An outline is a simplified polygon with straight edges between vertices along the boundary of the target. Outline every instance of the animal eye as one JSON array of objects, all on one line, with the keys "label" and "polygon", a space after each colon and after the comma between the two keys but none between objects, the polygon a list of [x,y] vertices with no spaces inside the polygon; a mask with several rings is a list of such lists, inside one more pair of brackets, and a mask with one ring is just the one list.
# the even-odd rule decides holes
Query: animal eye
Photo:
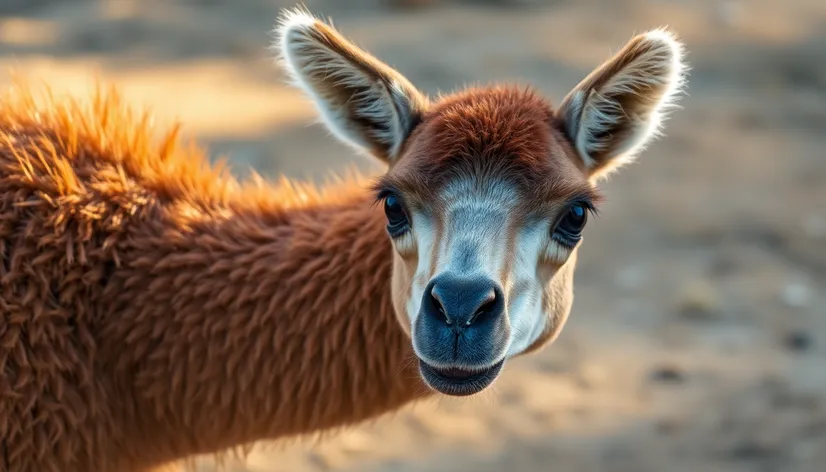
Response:
[{"label": "animal eye", "polygon": [[404,209],[401,203],[397,197],[393,195],[388,195],[384,201],[384,209],[388,222],[387,229],[391,236],[396,237],[404,233],[409,225],[408,219]]},{"label": "animal eye", "polygon": [[562,239],[562,242],[571,245],[575,245],[581,238],[581,233],[587,222],[588,209],[582,204],[577,203],[571,206],[556,226],[554,234],[555,239]]}]

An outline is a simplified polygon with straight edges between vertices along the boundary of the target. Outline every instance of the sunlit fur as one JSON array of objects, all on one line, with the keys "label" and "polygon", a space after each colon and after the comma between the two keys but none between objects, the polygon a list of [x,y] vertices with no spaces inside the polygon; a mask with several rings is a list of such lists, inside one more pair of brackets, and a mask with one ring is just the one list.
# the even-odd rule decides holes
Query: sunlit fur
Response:
[{"label": "sunlit fur", "polygon": [[91,101],[54,100],[21,87],[2,97],[0,119],[0,434],[0,470],[51,472],[140,472],[163,462],[236,449],[241,452],[254,441],[323,433],[381,415],[428,394],[413,364],[409,340],[397,324],[391,301],[392,248],[383,228],[383,212],[373,204],[369,180],[356,176],[322,188],[291,182],[269,183],[260,178],[241,184],[218,166],[211,166],[199,148],[179,144],[175,129],[162,134],[152,126],[152,116],[132,113],[113,91],[103,91]]},{"label": "sunlit fur", "polygon": [[[467,270],[493,274],[507,290],[510,331],[506,351],[511,356],[537,349],[557,336],[570,310],[577,248],[560,248],[547,234],[568,201],[600,202],[593,177],[612,168],[614,160],[643,145],[652,134],[603,132],[593,128],[610,124],[610,130],[652,130],[680,81],[655,79],[645,74],[674,77],[680,51],[669,36],[647,36],[659,52],[634,76],[650,85],[635,87],[623,81],[614,98],[641,126],[584,112],[615,75],[625,73],[641,48],[628,49],[582,90],[592,91],[583,104],[557,112],[533,90],[508,86],[471,89],[431,102],[396,72],[363,53],[304,11],[291,11],[276,27],[278,51],[296,46],[284,64],[313,99],[334,135],[388,163],[390,170],[377,181],[354,177],[321,188],[293,182],[237,181],[193,146],[180,146],[174,129],[158,137],[151,115],[133,114],[112,91],[102,92],[90,102],[35,98],[25,85],[2,97],[0,122],[0,467],[10,471],[79,472],[141,472],[171,460],[247,447],[252,442],[325,432],[374,418],[430,394],[415,366],[409,327],[416,312],[413,292],[440,270]],[[390,241],[376,191],[394,187],[404,199],[413,220],[408,236]]]},{"label": "sunlit fur", "polygon": [[388,163],[388,172],[374,185],[379,197],[390,193],[403,200],[411,223],[409,231],[394,239],[393,303],[401,325],[410,337],[417,356],[436,367],[481,367],[458,364],[448,366],[430,358],[418,347],[428,336],[415,330],[426,285],[440,274],[483,275],[501,285],[505,293],[508,321],[504,345],[491,345],[487,364],[534,350],[557,337],[568,316],[573,299],[572,282],[578,244],[564,246],[551,235],[571,202],[584,202],[593,210],[601,199],[594,185],[605,175],[631,160],[655,137],[684,83],[683,47],[670,32],[661,28],[633,37],[624,48],[589,75],[566,96],[557,111],[530,87],[498,86],[471,88],[432,101],[397,73],[362,50],[303,8],[286,12],[276,30],[275,48],[292,81],[309,95],[332,134]]},{"label": "sunlit fur", "polygon": [[[417,124],[419,112],[427,107],[427,99],[414,88],[403,76],[362,50],[352,47],[331,27],[316,20],[306,9],[287,10],[282,16],[276,31],[278,36],[273,48],[285,67],[293,84],[314,99],[321,120],[336,137],[357,150],[366,151],[387,160],[393,160],[400,154],[404,136]],[[346,124],[358,122],[357,126]],[[310,81],[314,86],[307,86]]]},{"label": "sunlit fur", "polygon": [[611,60],[607,61],[581,81],[565,98],[560,106],[559,115],[564,118],[566,130],[574,141],[577,150],[595,177],[602,177],[632,161],[661,130],[667,113],[675,108],[679,93],[684,86],[688,67],[683,63],[684,49],[668,29],[660,28],[634,37]]}]

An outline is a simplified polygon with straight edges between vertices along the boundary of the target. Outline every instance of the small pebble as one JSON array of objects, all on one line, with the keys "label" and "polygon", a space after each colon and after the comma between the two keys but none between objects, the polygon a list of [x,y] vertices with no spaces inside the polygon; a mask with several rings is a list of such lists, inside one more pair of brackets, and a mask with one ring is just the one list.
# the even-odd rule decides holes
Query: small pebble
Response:
[{"label": "small pebble", "polygon": [[811,292],[808,286],[801,281],[790,281],[785,286],[782,292],[781,297],[782,301],[787,305],[794,308],[801,308],[809,305],[811,296]]},{"label": "small pebble", "polygon": [[809,350],[813,344],[813,340],[811,335],[804,331],[796,330],[787,334],[785,341],[786,347],[790,350],[798,352],[803,352]]},{"label": "small pebble", "polygon": [[577,379],[579,385],[586,389],[591,389],[596,388],[605,382],[607,376],[605,370],[601,365],[593,363],[587,363],[580,367]]},{"label": "small pebble", "polygon": [[309,462],[313,464],[317,470],[326,471],[331,470],[337,468],[337,465],[333,459],[328,455],[320,453],[316,451],[313,451],[308,454],[307,458]]},{"label": "small pebble", "polygon": [[677,432],[680,428],[680,423],[678,419],[672,418],[664,418],[659,420],[656,424],[656,428],[659,433],[666,434],[673,434]]},{"label": "small pebble", "polygon": [[731,450],[732,456],[740,460],[753,460],[766,459],[776,454],[778,452],[774,448],[767,444],[762,444],[759,442],[752,439],[746,439],[735,445]]},{"label": "small pebble", "polygon": [[357,430],[353,430],[339,437],[339,441],[341,444],[342,451],[348,455],[355,456],[365,454],[373,449],[375,442],[370,436],[363,432]]},{"label": "small pebble", "polygon": [[681,383],[686,379],[680,369],[674,366],[662,366],[654,369],[651,373],[651,378],[656,381],[660,382],[675,383]]},{"label": "small pebble", "polygon": [[738,262],[731,256],[727,254],[718,254],[716,258],[713,261],[709,269],[710,274],[720,276],[724,276],[736,273],[738,266]]},{"label": "small pebble", "polygon": [[712,318],[718,311],[718,307],[719,303],[715,288],[705,281],[697,281],[685,287],[679,301],[679,311],[682,316],[692,319],[705,319]]}]

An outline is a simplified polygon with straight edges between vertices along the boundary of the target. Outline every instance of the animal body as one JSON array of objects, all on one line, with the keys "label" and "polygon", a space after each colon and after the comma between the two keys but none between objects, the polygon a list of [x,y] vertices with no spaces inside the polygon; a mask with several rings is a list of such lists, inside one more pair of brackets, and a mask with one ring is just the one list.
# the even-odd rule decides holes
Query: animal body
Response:
[{"label": "animal body", "polygon": [[19,472],[137,472],[194,455],[214,453],[260,441],[327,431],[376,417],[430,394],[472,395],[490,386],[508,360],[550,343],[561,331],[571,307],[574,264],[588,214],[599,206],[598,179],[634,158],[655,133],[684,79],[682,48],[670,33],[659,29],[637,36],[585,79],[555,109],[531,88],[508,86],[474,88],[431,100],[408,81],[303,9],[286,11],[277,25],[274,47],[293,81],[313,100],[323,121],[338,139],[387,163],[387,172],[375,179],[361,176],[323,187],[292,182],[238,181],[208,161],[197,148],[180,146],[174,130],[156,145],[150,118],[133,114],[114,92],[103,92],[87,106],[75,101],[38,100],[23,86],[2,100],[0,124],[0,470]]}]

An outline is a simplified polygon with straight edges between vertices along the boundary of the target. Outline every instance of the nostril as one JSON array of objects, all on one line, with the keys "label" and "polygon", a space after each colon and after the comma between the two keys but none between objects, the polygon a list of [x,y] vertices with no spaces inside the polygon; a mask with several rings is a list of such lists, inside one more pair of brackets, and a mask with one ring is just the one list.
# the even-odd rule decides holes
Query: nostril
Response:
[{"label": "nostril", "polygon": [[421,308],[428,318],[438,326],[449,326],[454,330],[467,328],[476,323],[486,322],[500,317],[504,312],[504,301],[502,291],[498,284],[484,277],[458,277],[452,274],[441,274],[430,282],[423,295]]},{"label": "nostril", "polygon": [[496,295],[494,291],[491,291],[490,295],[486,299],[466,322],[468,326],[477,321],[484,316],[489,313],[493,312],[497,304]]},{"label": "nostril", "polygon": [[447,315],[446,311],[443,305],[436,294],[432,290],[430,296],[433,304],[437,311],[445,321],[447,325],[451,325],[453,323]]}]

